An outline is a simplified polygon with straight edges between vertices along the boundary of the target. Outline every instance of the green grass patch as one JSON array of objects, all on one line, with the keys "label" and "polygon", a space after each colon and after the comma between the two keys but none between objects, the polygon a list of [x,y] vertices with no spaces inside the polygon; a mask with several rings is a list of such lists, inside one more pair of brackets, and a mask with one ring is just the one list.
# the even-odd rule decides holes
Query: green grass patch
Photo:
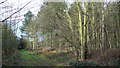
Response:
[{"label": "green grass patch", "polygon": [[[29,56],[25,56],[22,58],[27,59],[34,59],[34,57],[32,55],[36,56],[38,59],[43,61],[51,65],[56,66],[60,66],[60,64],[58,64],[52,61],[48,58],[44,56],[39,55],[35,53],[26,51],[24,50],[20,51],[23,52],[20,54],[27,55]],[[38,61],[37,64],[39,64]],[[42,65],[43,65],[43,64],[42,63]]]},{"label": "green grass patch", "polygon": [[[59,65],[52,62],[52,61],[44,56],[39,55],[35,53],[24,50],[21,50],[20,52],[24,61],[28,63],[25,65],[30,66],[35,64],[37,66],[43,66],[45,65],[37,61],[36,60],[33,56],[33,55],[37,57],[38,59],[43,61],[51,65],[57,66]],[[33,62],[34,62],[34,64],[30,63]]]},{"label": "green grass patch", "polygon": [[58,66],[60,65],[54,62],[48,58],[44,56],[39,55],[35,55],[38,59],[44,61],[49,64],[54,66]]},{"label": "green grass patch", "polygon": [[33,61],[34,57],[30,55],[25,55],[27,56],[22,56],[24,60],[31,60],[32,59]]},{"label": "green grass patch", "polygon": [[20,52],[23,59],[26,64],[26,66],[35,66],[33,65],[40,66],[45,66],[41,63],[37,62],[33,56],[31,55],[38,55],[32,52],[29,52],[25,50],[21,50]]},{"label": "green grass patch", "polygon": [[37,58],[44,61],[48,61],[48,59],[46,57],[38,55],[36,55]]}]

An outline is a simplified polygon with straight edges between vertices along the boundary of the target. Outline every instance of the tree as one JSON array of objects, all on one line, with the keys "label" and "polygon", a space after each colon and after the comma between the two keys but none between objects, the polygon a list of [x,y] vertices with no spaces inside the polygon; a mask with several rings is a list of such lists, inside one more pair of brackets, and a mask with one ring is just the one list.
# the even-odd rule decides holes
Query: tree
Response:
[{"label": "tree", "polygon": [[23,25],[25,26],[21,27],[21,31],[27,35],[27,49],[29,47],[29,43],[30,33],[31,32],[30,28],[31,28],[30,24],[32,20],[33,16],[32,12],[30,11],[28,11],[24,16],[25,18],[25,22],[24,20]]}]

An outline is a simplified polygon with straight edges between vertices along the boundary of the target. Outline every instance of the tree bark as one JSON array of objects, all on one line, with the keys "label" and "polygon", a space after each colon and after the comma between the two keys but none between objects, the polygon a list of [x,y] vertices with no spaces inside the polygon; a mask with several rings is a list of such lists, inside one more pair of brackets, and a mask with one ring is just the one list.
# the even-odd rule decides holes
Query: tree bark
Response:
[{"label": "tree bark", "polygon": [[102,3],[102,49],[104,50],[105,45],[104,44],[104,39],[105,41],[104,36],[104,3]]},{"label": "tree bark", "polygon": [[79,28],[79,32],[80,36],[79,37],[81,41],[81,57],[79,58],[82,58],[78,61],[85,61],[85,54],[84,56],[85,51],[85,47],[83,43],[83,36],[82,25],[81,12],[81,7],[79,3],[77,1],[77,5],[79,14],[79,23],[78,21]]}]

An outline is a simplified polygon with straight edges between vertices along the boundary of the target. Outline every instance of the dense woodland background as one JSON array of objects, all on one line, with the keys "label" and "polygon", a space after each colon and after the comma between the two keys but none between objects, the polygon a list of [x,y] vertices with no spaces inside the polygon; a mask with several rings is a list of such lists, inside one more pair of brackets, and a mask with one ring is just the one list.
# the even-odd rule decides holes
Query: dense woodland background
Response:
[{"label": "dense woodland background", "polygon": [[[119,63],[120,59],[120,37],[119,39],[120,31],[120,25],[119,21],[120,11],[120,3],[118,2],[87,2],[83,3],[79,2],[75,2],[71,4],[63,2],[44,2],[44,3],[41,8],[36,17],[31,11],[28,11],[24,16],[25,18],[23,22],[23,26],[21,28],[21,32],[24,34],[20,36],[22,38],[18,38],[15,33],[17,31],[12,29],[14,26],[10,25],[15,23],[8,23],[8,20],[2,21],[2,59],[3,65],[10,65],[10,60],[8,59],[14,58],[11,60],[14,60],[13,65],[20,65],[20,56],[21,56],[18,49],[24,49],[47,57],[53,61],[63,65],[73,65],[73,66],[78,64],[78,66],[82,63],[86,66],[90,64],[94,66],[93,63],[97,65],[104,66],[109,66],[120,65]],[[12,65],[12,61],[11,64]]]}]

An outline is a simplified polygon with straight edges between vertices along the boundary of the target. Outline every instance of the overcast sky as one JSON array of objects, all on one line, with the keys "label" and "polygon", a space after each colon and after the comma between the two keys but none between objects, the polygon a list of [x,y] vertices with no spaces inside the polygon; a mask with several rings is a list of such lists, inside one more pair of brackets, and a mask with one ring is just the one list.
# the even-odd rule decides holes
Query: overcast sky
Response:
[{"label": "overcast sky", "polygon": [[[22,26],[22,22],[24,19],[24,14],[26,14],[29,10],[35,15],[37,15],[38,11],[40,11],[40,8],[43,3],[43,0],[7,0],[7,1],[1,4],[0,5],[0,21],[6,18],[11,15],[11,14],[15,12],[21,8],[26,4],[29,2],[30,2],[27,6],[18,13],[16,13],[16,14],[12,16],[12,20],[16,20],[15,19],[19,21],[22,21],[18,23],[19,26],[17,27],[21,27]],[[21,33],[19,28],[18,29],[17,34],[20,38]],[[6,0],[0,0],[0,3],[4,1]],[[7,12],[8,11],[10,12]]]},{"label": "overcast sky", "polygon": [[[0,10],[1,10],[0,14],[3,14],[1,13],[12,9],[13,10],[11,13],[11,11],[8,13],[6,13],[0,16],[2,16],[2,20],[3,19],[8,16],[12,13],[13,13],[18,9],[22,7],[29,2],[32,1],[31,3],[30,3],[23,9],[19,12],[21,14],[19,15],[24,15],[28,10],[32,11],[34,14],[38,14],[36,13],[38,12],[41,5],[43,1],[41,0],[7,0],[6,2],[1,5],[0,6]],[[0,2],[1,2],[5,0],[0,0]],[[4,8],[6,7],[4,6],[10,6],[8,7]],[[16,16],[15,14],[13,17]]]}]

